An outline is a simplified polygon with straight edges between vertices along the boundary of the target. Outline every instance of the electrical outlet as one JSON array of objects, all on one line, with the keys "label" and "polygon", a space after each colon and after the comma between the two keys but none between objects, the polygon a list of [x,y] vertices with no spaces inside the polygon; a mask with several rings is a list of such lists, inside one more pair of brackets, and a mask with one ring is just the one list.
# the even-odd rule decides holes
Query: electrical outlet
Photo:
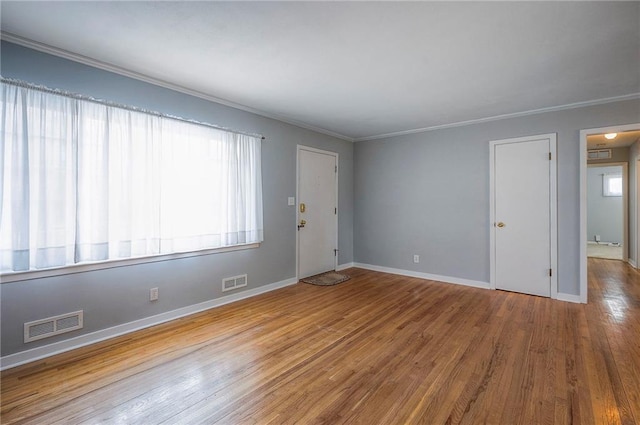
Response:
[{"label": "electrical outlet", "polygon": [[413,258],[413,262],[415,263],[419,263],[420,259],[419,255],[414,255]]},{"label": "electrical outlet", "polygon": [[150,291],[149,297],[150,301],[157,301],[159,298],[159,290],[156,286],[156,288],[151,288]]}]

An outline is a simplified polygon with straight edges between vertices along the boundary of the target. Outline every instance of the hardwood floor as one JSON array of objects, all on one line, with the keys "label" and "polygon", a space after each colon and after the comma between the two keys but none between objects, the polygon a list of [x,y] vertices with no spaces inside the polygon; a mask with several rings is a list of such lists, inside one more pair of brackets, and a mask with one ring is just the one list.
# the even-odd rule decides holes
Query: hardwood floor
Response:
[{"label": "hardwood floor", "polygon": [[563,424],[640,424],[640,274],[621,261],[589,259],[590,304],[582,305],[499,291],[490,291],[356,269],[347,270],[352,280],[330,288],[300,284],[2,372],[2,423],[238,424]]}]

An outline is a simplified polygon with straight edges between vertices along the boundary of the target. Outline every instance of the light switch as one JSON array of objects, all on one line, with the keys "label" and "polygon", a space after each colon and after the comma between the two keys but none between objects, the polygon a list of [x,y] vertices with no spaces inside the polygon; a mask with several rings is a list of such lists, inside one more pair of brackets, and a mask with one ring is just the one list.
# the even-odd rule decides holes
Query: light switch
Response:
[{"label": "light switch", "polygon": [[288,206],[294,206],[295,204],[295,197],[288,197]]}]

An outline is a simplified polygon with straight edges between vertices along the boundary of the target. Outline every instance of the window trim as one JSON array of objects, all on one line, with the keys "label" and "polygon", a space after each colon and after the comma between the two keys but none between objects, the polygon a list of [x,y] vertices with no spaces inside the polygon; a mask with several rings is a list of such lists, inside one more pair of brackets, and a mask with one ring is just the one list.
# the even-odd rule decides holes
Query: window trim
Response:
[{"label": "window trim", "polygon": [[174,260],[179,259],[252,249],[259,248],[262,243],[251,243],[249,244],[236,245],[195,251],[134,257],[123,259],[115,259],[91,262],[86,262],[39,270],[34,270],[15,272],[7,272],[0,274],[0,284],[67,275],[128,266]]}]

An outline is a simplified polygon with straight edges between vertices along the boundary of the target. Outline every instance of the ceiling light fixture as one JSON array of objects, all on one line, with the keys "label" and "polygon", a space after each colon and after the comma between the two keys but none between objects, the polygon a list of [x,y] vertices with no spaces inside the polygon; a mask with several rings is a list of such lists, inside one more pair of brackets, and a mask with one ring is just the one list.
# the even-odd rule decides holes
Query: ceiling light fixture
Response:
[{"label": "ceiling light fixture", "polygon": [[616,139],[617,133],[608,133],[604,135],[605,138],[609,140],[613,140],[615,137]]}]

